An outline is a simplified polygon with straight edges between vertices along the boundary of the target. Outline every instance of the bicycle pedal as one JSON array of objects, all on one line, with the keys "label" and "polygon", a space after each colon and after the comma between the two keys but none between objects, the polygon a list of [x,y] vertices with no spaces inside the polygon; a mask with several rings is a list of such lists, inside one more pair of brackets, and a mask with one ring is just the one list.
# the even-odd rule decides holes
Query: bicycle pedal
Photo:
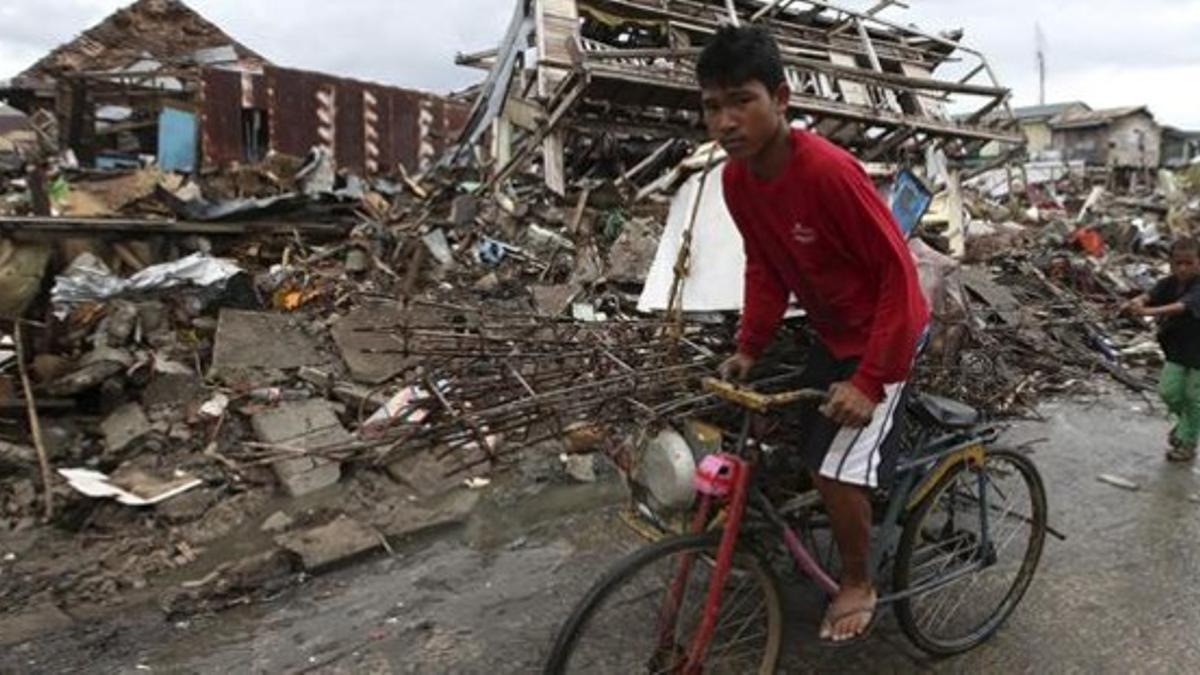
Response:
[{"label": "bicycle pedal", "polygon": [[804,509],[809,509],[821,505],[822,501],[819,493],[815,490],[811,490],[795,496],[784,503],[779,509],[780,515],[787,516]]}]

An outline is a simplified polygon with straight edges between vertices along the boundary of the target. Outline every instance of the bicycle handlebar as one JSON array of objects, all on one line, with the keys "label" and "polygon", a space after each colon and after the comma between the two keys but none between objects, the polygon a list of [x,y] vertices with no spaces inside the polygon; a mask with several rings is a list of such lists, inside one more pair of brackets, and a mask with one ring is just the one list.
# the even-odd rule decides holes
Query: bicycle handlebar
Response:
[{"label": "bicycle handlebar", "polygon": [[828,399],[828,392],[820,389],[803,389],[772,394],[759,393],[749,388],[716,378],[709,377],[702,380],[705,391],[747,409],[764,414],[772,409],[804,401],[821,403]]}]

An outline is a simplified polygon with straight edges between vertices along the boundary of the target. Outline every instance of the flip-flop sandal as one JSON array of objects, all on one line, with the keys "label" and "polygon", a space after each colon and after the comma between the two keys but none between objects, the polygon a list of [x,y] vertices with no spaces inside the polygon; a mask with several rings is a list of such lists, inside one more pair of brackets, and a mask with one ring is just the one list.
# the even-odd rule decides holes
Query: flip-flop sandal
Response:
[{"label": "flip-flop sandal", "polygon": [[[819,638],[820,645],[825,648],[838,649],[857,645],[870,638],[874,630],[877,626],[883,613],[878,601],[878,593],[876,596],[876,603],[870,620],[866,627],[857,636],[841,641],[835,641],[829,638]],[[843,614],[836,618],[841,618],[849,614]],[[865,612],[865,610],[858,610],[858,612]],[[821,624],[824,625],[824,619]]]},{"label": "flip-flop sandal", "polygon": [[1167,460],[1174,462],[1186,462],[1193,461],[1196,457],[1197,453],[1195,448],[1190,448],[1181,446],[1177,446],[1166,452]]}]

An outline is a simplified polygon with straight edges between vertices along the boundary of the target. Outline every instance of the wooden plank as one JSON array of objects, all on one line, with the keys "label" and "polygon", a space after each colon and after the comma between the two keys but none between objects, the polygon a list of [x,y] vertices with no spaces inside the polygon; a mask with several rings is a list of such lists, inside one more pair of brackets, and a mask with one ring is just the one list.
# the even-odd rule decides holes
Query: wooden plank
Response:
[{"label": "wooden plank", "polygon": [[546,116],[544,109],[536,103],[515,97],[509,97],[505,102],[504,116],[509,122],[518,127],[534,132],[538,131]]},{"label": "wooden plank", "polygon": [[[921,112],[924,116],[943,120],[948,118],[946,107],[941,101],[933,97],[917,94],[915,100]],[[904,76],[920,79],[931,79],[932,73],[928,67],[909,63],[900,63]]]},{"label": "wooden plank", "polygon": [[543,142],[543,169],[545,185],[558,196],[565,196],[566,188],[565,170],[564,165],[565,137],[563,131],[557,131],[548,135]]},{"label": "wooden plank", "polygon": [[[845,101],[850,104],[870,107],[871,103],[869,93],[866,86],[862,83],[850,80],[836,79],[837,85]],[[856,58],[850,54],[830,52],[830,60],[836,65],[851,67],[857,67]]]},{"label": "wooden plank", "polygon": [[215,222],[165,221],[157,220],[22,216],[0,216],[0,231],[18,237],[25,235],[78,235],[96,233],[236,235],[255,233],[288,234],[295,230],[303,232],[337,234],[346,232],[350,229],[347,225],[316,223],[308,221],[287,222],[281,221]]},{"label": "wooden plank", "polygon": [[[979,138],[999,141],[1005,143],[1021,143],[1025,140],[1020,133],[998,131],[984,128],[964,126],[948,122],[905,115],[893,111],[875,110],[818,97],[793,93],[790,105],[795,111],[872,123],[878,126],[899,126],[912,127],[931,134],[962,138]],[[690,78],[682,78],[668,74],[645,71],[632,72],[626,69],[613,68],[597,65],[587,65],[586,70],[592,78],[594,85],[619,86],[624,89],[630,84],[641,84],[661,90],[674,90],[685,96],[694,96],[695,86]]]}]

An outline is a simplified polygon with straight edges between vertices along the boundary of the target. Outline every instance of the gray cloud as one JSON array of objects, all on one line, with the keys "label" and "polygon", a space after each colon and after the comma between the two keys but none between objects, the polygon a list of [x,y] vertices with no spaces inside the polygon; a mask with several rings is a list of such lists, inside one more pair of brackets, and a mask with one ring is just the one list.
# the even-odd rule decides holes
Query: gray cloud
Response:
[{"label": "gray cloud", "polygon": [[[1012,88],[1017,104],[1036,103],[1037,85],[1034,55],[1034,23],[1040,22],[1049,42],[1049,99],[1081,99],[1097,107],[1147,103],[1164,123],[1200,128],[1200,97],[1194,85],[1200,78],[1200,3],[1192,0],[1058,0],[909,0],[911,10],[891,9],[884,15],[902,23],[915,23],[931,31],[964,27],[968,42],[988,55],[1003,84]],[[190,4],[234,36],[280,64],[437,91],[460,88],[480,79],[478,72],[454,66],[454,53],[492,47],[501,35],[517,0],[358,0],[336,3],[307,0],[194,0]],[[119,0],[4,0],[0,10],[0,77],[10,76],[125,3]],[[859,7],[874,4],[867,0],[847,3]]]}]

